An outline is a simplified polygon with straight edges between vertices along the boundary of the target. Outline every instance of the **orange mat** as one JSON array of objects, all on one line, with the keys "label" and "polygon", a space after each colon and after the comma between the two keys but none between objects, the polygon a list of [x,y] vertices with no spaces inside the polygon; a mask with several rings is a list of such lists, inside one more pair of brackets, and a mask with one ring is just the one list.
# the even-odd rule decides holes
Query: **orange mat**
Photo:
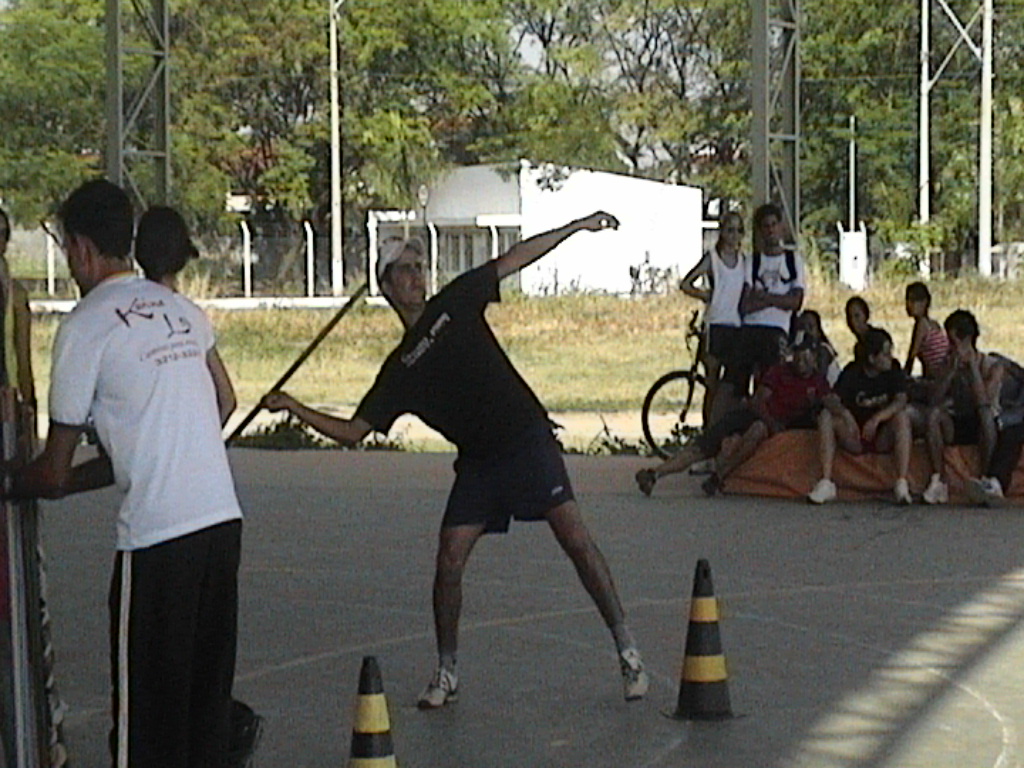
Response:
[{"label": "orange mat", "polygon": [[[812,430],[790,430],[775,435],[763,443],[755,454],[726,480],[725,492],[786,498],[797,498],[806,496],[820,477],[821,471],[817,431]],[[870,454],[855,456],[838,450],[833,475],[840,499],[852,500],[890,497],[896,479],[892,454]],[[945,456],[951,503],[966,503],[965,482],[978,474],[978,454],[975,446],[953,446],[945,448]],[[924,442],[915,441],[912,452],[909,482],[912,494],[918,495],[923,492],[931,473]],[[1024,503],[1024,462],[1015,471],[1010,496],[1013,503]]]}]

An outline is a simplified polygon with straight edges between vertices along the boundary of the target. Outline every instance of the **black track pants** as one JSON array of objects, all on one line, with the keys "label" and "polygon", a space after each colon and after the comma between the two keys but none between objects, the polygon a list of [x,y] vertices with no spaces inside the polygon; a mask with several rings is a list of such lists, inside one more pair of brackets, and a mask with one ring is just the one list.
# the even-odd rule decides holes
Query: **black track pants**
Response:
[{"label": "black track pants", "polygon": [[146,549],[117,553],[109,596],[113,708],[113,728],[110,737],[113,768],[222,768],[228,746],[230,704],[235,662],[237,627],[237,573],[240,555],[241,522],[237,520],[217,525]]}]

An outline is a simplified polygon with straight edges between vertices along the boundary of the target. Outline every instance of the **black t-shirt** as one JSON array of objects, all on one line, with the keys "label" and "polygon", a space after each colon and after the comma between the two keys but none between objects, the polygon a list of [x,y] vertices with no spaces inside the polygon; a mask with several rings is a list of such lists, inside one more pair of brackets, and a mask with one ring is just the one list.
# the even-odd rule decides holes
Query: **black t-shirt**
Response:
[{"label": "black t-shirt", "polygon": [[894,365],[890,370],[881,372],[873,376],[867,375],[861,363],[851,362],[843,370],[833,389],[839,396],[844,406],[851,412],[858,424],[863,425],[871,416],[889,406],[897,396],[907,391],[907,378],[905,373],[898,365]]},{"label": "black t-shirt", "polygon": [[388,356],[374,383],[355,413],[377,431],[386,433],[400,414],[413,413],[456,445],[461,455],[484,458],[506,452],[528,428],[549,422],[546,411],[500,347],[483,315],[488,303],[500,301],[496,263],[491,261],[458,277],[426,303],[422,316],[405,334],[397,348]]}]

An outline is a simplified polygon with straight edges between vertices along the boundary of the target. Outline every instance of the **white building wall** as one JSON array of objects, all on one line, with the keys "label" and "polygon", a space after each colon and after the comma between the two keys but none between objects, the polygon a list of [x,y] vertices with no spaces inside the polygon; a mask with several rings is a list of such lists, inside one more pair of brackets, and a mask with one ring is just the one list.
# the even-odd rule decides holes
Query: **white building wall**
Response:
[{"label": "white building wall", "polygon": [[[481,227],[495,241],[498,227],[520,227],[523,239],[547,231],[601,209],[619,218],[619,230],[577,234],[520,274],[521,290],[533,295],[582,290],[628,294],[632,286],[630,268],[671,270],[680,277],[699,261],[703,249],[702,190],[610,173],[530,164],[522,160],[518,166],[512,164],[463,167],[448,171],[430,186],[426,209],[426,221],[433,231],[432,254],[436,263],[437,232],[448,227]],[[376,224],[385,214],[370,216],[371,273],[375,262]],[[423,211],[408,212],[417,223]]]},{"label": "white building wall", "polygon": [[522,289],[530,294],[588,290],[628,293],[632,284],[629,268],[650,266],[660,269],[672,268],[679,277],[699,261],[702,250],[702,191],[698,188],[673,185],[616,174],[583,170],[557,169],[553,184],[551,169],[523,163],[520,184],[522,203],[522,234],[524,238],[557,227],[598,210],[603,210],[619,218],[620,228],[615,232],[579,233],[522,273]]},{"label": "white building wall", "polygon": [[516,215],[520,214],[519,174],[517,166],[511,164],[505,166],[487,165],[463,167],[445,173],[430,187],[426,212],[427,220],[442,225],[446,223],[460,223],[473,224],[479,215]]}]

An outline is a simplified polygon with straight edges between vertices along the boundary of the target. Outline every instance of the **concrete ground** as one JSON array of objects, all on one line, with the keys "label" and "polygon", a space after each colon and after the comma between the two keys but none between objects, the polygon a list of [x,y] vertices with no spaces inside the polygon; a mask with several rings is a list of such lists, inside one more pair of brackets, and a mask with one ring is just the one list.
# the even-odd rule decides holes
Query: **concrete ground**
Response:
[{"label": "concrete ground", "polygon": [[[567,561],[543,524],[515,525],[510,535],[482,540],[466,574],[459,702],[439,712],[418,712],[414,699],[434,667],[430,593],[434,539],[451,476],[451,454],[235,451],[231,455],[247,517],[244,545],[237,694],[266,717],[266,730],[256,764],[267,768],[335,768],[347,762],[359,667],[364,654],[377,655],[382,669],[398,763],[404,768],[585,766],[788,767],[1008,768],[1024,764],[1024,634],[1020,631],[1024,604],[1020,510],[895,508],[886,503],[813,507],[801,503],[730,497],[706,500],[691,476],[665,479],[650,500],[639,495],[631,478],[643,459],[569,457],[570,472],[589,523],[608,560],[654,681],[645,701],[623,702],[613,644]],[[59,686],[68,704],[67,735],[75,766],[103,766],[107,724],[106,595],[113,539],[115,495],[105,491],[45,506]],[[722,613],[720,624],[735,718],[721,723],[684,723],[662,716],[676,704],[694,567],[699,558],[709,559]]]}]

